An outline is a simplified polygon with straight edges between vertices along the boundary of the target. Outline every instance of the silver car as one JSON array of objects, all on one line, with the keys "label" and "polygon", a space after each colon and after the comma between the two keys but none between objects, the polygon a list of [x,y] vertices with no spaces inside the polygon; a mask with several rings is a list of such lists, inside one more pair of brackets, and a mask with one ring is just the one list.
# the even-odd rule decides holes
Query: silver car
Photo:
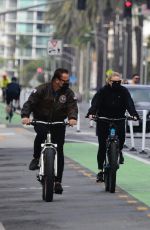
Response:
[{"label": "silver car", "polygon": [[[136,85],[124,84],[123,86],[127,88],[130,93],[135,105],[137,111],[141,118],[142,118],[142,114],[143,114],[142,110],[148,110],[146,125],[146,132],[150,132],[150,85]],[[142,132],[142,120],[141,119],[140,121],[133,123],[134,127],[133,126],[134,132]],[[129,127],[127,125],[127,131],[129,131]]]}]

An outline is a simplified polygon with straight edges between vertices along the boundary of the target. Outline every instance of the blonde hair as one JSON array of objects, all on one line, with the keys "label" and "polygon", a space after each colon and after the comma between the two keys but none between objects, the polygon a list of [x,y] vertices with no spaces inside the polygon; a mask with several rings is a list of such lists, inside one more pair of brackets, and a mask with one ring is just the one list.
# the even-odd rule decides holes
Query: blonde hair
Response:
[{"label": "blonde hair", "polygon": [[114,71],[108,75],[106,79],[106,84],[109,84],[112,78],[112,77],[117,76],[121,78],[121,74],[118,72],[114,72]]}]

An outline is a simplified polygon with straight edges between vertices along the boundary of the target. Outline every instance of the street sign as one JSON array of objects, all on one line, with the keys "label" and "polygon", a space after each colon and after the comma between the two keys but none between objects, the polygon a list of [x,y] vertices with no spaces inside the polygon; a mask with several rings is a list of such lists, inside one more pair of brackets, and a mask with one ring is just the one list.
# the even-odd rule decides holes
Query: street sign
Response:
[{"label": "street sign", "polygon": [[52,56],[55,55],[62,55],[62,40],[51,40],[49,41],[48,42],[48,55]]}]

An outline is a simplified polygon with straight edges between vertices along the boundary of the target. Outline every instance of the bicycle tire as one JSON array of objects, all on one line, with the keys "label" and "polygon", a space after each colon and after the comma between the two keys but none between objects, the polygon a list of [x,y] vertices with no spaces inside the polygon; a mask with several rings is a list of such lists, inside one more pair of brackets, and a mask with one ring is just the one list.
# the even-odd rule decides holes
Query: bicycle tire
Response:
[{"label": "bicycle tire", "polygon": [[13,108],[12,101],[10,105],[10,110],[8,114],[8,120],[10,124],[13,116],[14,109]]},{"label": "bicycle tire", "polygon": [[13,116],[13,112],[11,110],[9,114],[9,120],[8,118],[9,122],[10,124]]},{"label": "bicycle tire", "polygon": [[44,170],[43,187],[42,185],[43,189],[42,194],[43,200],[45,200],[47,202],[52,202],[53,200],[54,184],[54,167],[55,153],[54,149],[50,148],[46,148],[45,150],[44,157]]},{"label": "bicycle tire", "polygon": [[118,143],[116,141],[112,141],[110,145],[110,162],[109,177],[109,191],[112,193],[114,193],[116,188],[116,174],[118,167],[118,156],[119,152]]},{"label": "bicycle tire", "polygon": [[106,192],[109,191],[109,168],[105,168],[104,172],[104,176],[105,190]]}]

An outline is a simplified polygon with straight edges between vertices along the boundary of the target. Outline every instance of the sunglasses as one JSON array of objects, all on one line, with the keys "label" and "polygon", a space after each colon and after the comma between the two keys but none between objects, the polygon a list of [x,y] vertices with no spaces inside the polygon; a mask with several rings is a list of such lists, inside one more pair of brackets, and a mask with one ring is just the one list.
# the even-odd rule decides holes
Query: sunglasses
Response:
[{"label": "sunglasses", "polygon": [[62,81],[64,83],[69,83],[69,80],[65,80],[61,79],[59,80]]},{"label": "sunglasses", "polygon": [[121,84],[121,80],[117,81],[115,81],[111,80],[112,83]]}]

